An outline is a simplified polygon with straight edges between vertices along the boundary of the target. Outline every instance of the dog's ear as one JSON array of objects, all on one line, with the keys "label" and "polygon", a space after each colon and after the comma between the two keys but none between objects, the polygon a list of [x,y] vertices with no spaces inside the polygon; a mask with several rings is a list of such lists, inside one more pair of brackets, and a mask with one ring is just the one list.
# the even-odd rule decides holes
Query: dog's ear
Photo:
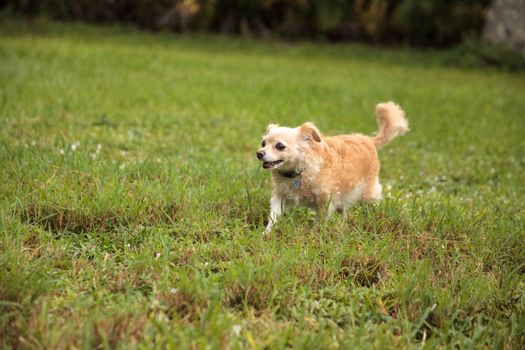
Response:
[{"label": "dog's ear", "polygon": [[314,126],[314,124],[310,122],[307,122],[300,126],[300,134],[304,139],[308,140],[312,140],[312,139],[317,142],[321,142],[321,134],[318,129]]},{"label": "dog's ear", "polygon": [[266,129],[266,134],[267,134],[273,129],[279,126],[278,124],[274,124],[270,123],[270,125],[269,123]]}]

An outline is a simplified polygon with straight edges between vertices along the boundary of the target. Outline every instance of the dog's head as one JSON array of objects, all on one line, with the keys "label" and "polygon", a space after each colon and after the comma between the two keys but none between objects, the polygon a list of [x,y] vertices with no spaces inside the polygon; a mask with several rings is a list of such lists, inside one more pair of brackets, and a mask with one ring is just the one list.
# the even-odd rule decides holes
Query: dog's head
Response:
[{"label": "dog's head", "polygon": [[257,157],[262,163],[263,168],[269,170],[278,169],[282,171],[292,171],[296,170],[303,160],[305,152],[316,144],[322,142],[321,132],[309,121],[298,127],[295,128],[281,127],[275,124],[269,124],[263,138],[261,147],[257,152]]}]

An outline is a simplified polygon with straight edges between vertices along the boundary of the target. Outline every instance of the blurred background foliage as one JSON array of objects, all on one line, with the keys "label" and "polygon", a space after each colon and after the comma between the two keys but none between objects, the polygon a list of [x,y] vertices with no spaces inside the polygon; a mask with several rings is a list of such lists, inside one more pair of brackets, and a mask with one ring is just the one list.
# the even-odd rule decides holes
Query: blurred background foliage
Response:
[{"label": "blurred background foliage", "polygon": [[77,20],[99,23],[127,23],[152,30],[195,31],[207,31],[258,37],[276,37],[290,40],[303,39],[317,39],[333,41],[348,40],[357,40],[389,44],[409,44],[417,46],[444,47],[462,42],[465,38],[479,36],[491,0],[305,0],[0,0],[0,6],[6,11],[27,16],[43,15],[60,20]]},{"label": "blurred background foliage", "polygon": [[6,16],[45,17],[65,21],[83,21],[92,23],[133,25],[145,29],[156,31],[195,32],[208,32],[266,39],[340,41],[358,41],[384,45],[404,45],[429,48],[452,48],[444,59],[445,63],[465,67],[479,67],[496,66],[507,70],[518,71],[525,70],[525,55],[499,44],[490,44],[481,39],[481,34],[492,0],[0,0],[0,11]]}]

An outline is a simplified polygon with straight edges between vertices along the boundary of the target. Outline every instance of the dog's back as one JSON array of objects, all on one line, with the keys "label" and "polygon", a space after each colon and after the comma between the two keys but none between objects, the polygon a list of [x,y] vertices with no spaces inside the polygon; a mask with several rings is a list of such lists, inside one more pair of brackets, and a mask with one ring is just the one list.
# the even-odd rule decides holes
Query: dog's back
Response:
[{"label": "dog's back", "polygon": [[377,196],[377,178],[379,174],[380,166],[376,147],[372,137],[360,134],[352,134],[327,137],[323,137],[323,141],[324,145],[320,149],[319,155],[322,160],[321,168],[317,176],[313,180],[318,188],[324,193],[329,193],[332,200],[337,207],[343,207],[349,204],[346,199],[350,199],[354,202],[362,199],[369,201]]}]

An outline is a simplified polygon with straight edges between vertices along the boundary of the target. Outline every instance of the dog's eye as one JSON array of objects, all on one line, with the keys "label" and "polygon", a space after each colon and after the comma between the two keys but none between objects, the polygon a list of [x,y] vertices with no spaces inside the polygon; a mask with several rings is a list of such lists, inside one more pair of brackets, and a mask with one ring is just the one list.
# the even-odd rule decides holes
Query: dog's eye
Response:
[{"label": "dog's eye", "polygon": [[285,149],[286,148],[284,144],[280,143],[278,143],[275,145],[276,149],[277,149],[281,151]]},{"label": "dog's eye", "polygon": [[264,147],[266,146],[266,143],[264,139],[261,144],[263,148]]}]

